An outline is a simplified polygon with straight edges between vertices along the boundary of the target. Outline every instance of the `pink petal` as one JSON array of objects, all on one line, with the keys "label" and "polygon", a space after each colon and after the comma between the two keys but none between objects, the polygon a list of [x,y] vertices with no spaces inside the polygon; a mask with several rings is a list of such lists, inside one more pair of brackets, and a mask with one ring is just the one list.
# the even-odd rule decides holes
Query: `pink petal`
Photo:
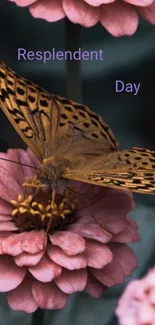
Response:
[{"label": "pink petal", "polygon": [[107,265],[101,270],[97,270],[90,268],[90,272],[102,283],[108,287],[110,287],[116,284],[121,283],[123,282],[124,278],[124,276],[130,276],[132,271],[137,266],[137,262],[135,254],[127,245],[123,244],[108,244],[109,248],[112,250],[113,256],[113,261]]},{"label": "pink petal", "polygon": [[12,231],[18,230],[18,228],[15,224],[15,223],[11,221],[7,221],[5,222],[0,222],[0,232],[3,231],[9,231],[7,232]]},{"label": "pink petal", "polygon": [[33,3],[37,1],[38,0],[21,0],[23,1],[19,0],[9,0],[9,1],[17,3],[15,4],[22,7],[27,6],[28,6]]},{"label": "pink petal", "polygon": [[16,200],[19,194],[23,192],[22,186],[18,184],[15,177],[11,177],[11,175],[9,175],[8,171],[7,171],[0,167],[0,197],[5,200],[9,202],[13,199]]},{"label": "pink petal", "polygon": [[132,272],[137,266],[137,258],[133,250],[128,246],[124,244],[108,244],[109,248],[112,250],[113,256],[113,260],[112,264],[117,263],[120,265],[123,272],[124,276],[130,276]]},{"label": "pink petal", "polygon": [[12,205],[10,205],[12,204],[6,201],[1,198],[0,199],[0,214],[5,215],[11,215],[11,213],[13,209]]},{"label": "pink petal", "polygon": [[155,1],[153,1],[151,5],[147,7],[138,7],[136,8],[138,13],[145,19],[150,22],[150,23],[155,24]]},{"label": "pink petal", "polygon": [[155,304],[155,288],[152,288],[152,289],[148,298],[149,303],[153,305]]},{"label": "pink petal", "polygon": [[99,269],[104,267],[104,266],[112,261],[113,257],[113,255],[110,249],[105,245],[91,240],[87,240],[85,255],[87,259],[88,266]]},{"label": "pink petal", "polygon": [[8,232],[0,232],[0,255],[2,255],[3,254],[2,245],[3,240],[10,236],[11,235],[12,235],[11,231],[10,233]]},{"label": "pink petal", "polygon": [[64,292],[68,294],[70,294],[74,293],[78,291],[83,291],[86,285],[87,279],[87,273],[86,269],[82,270],[76,270],[72,271],[66,270],[64,269],[62,273],[59,277],[55,279],[55,281],[58,287]]},{"label": "pink petal", "polygon": [[[25,164],[33,167],[37,167],[39,166],[35,164],[33,160],[30,154],[29,155],[30,150],[26,149],[28,150],[19,150],[18,148],[19,154],[19,162],[22,164]],[[27,176],[31,178],[33,178],[36,173],[35,169],[34,168],[30,168],[26,166],[22,165],[21,165],[23,170],[24,175],[24,179],[25,181],[25,176]]]},{"label": "pink petal", "polygon": [[96,298],[100,298],[100,297],[107,288],[107,287],[102,284],[93,277],[92,274],[89,273],[87,279],[87,283],[85,288],[84,291],[88,293],[94,297]]},{"label": "pink petal", "polygon": [[6,292],[16,288],[23,280],[26,274],[27,270],[26,268],[20,268],[17,266],[15,264],[11,256],[0,256],[0,292]]},{"label": "pink petal", "polygon": [[74,256],[69,256],[67,255],[58,247],[50,245],[48,245],[47,252],[48,255],[50,259],[54,261],[56,263],[70,270],[85,268],[87,265],[87,261],[85,257],[81,254]]},{"label": "pink petal", "polygon": [[43,257],[39,263],[36,266],[30,267],[29,268],[30,273],[38,280],[42,282],[48,282],[52,281],[52,280],[60,275],[62,271],[62,269],[61,267],[50,260],[45,256],[43,256]]},{"label": "pink petal", "polygon": [[99,8],[95,7],[94,8],[82,0],[62,0],[62,5],[67,17],[68,17],[70,21],[74,23],[79,24],[85,27],[91,27],[95,25],[99,20],[100,11]]},{"label": "pink petal", "polygon": [[113,237],[112,242],[128,243],[132,242],[139,241],[141,238],[137,231],[137,224],[134,224],[132,220],[128,218],[127,217],[127,222],[126,229],[122,232],[119,233]]},{"label": "pink petal", "polygon": [[146,289],[154,288],[155,286],[155,267],[153,267],[153,268],[149,270],[148,274],[143,278],[145,282],[145,285]]},{"label": "pink petal", "polygon": [[109,287],[113,286],[124,281],[124,276],[123,272],[121,268],[118,264],[112,262],[106,266],[101,270],[92,269],[92,268],[89,269],[92,274],[95,278],[106,286]]},{"label": "pink petal", "polygon": [[71,232],[75,232],[81,236],[92,239],[96,240],[102,243],[106,243],[110,241],[112,239],[112,235],[108,232],[99,226],[96,222],[91,219],[91,221],[89,218],[85,219],[84,218],[79,218],[79,220],[75,223],[67,227]]},{"label": "pink petal", "polygon": [[24,233],[16,234],[12,235],[7,237],[7,238],[3,240],[1,244],[2,250],[4,254],[8,254],[14,256],[16,256],[22,253],[22,243],[23,239],[27,236],[27,234],[26,232],[22,232]]},{"label": "pink petal", "polygon": [[33,266],[38,264],[44,254],[44,251],[42,251],[36,254],[31,255],[27,253],[22,253],[14,258],[15,263],[20,267],[23,266]]},{"label": "pink petal", "polygon": [[49,235],[50,240],[53,245],[56,245],[60,247],[66,254],[70,256],[82,253],[85,249],[86,243],[85,245],[85,240],[80,236],[78,234],[66,231],[57,231],[55,234],[51,235]]},{"label": "pink petal", "polygon": [[[33,166],[33,163],[29,154],[25,150],[21,149],[10,149],[6,152],[8,153],[0,153],[0,157],[21,163],[21,164],[21,165],[7,161],[4,161],[0,160],[0,168],[4,170],[8,173],[8,175],[16,179],[16,182],[20,185],[23,183],[25,176],[33,177],[35,173],[33,168],[26,167],[22,165],[23,164],[27,164],[28,165]],[[24,1],[26,0],[22,0],[22,4],[24,4]]]},{"label": "pink petal", "polygon": [[144,301],[140,304],[138,312],[137,311],[138,316],[137,314],[137,319],[138,323],[144,325],[142,324],[147,325],[154,325],[155,317],[155,313],[154,306],[152,306],[147,302],[149,301]]},{"label": "pink petal", "polygon": [[102,5],[100,4],[105,4],[114,2],[116,0],[83,0],[86,2],[91,5],[95,7]]},{"label": "pink petal", "polygon": [[113,36],[117,37],[125,35],[133,35],[135,32],[137,28],[138,24],[138,16],[134,8],[130,5],[121,1],[122,2],[115,2],[111,4],[103,5],[101,7],[101,12],[100,21],[101,23]]},{"label": "pink petal", "polygon": [[[19,185],[23,182],[24,178],[24,173],[23,166],[9,161],[6,161],[0,160],[0,168],[4,169],[8,172],[9,176],[10,176],[16,179],[16,181],[18,184]],[[0,153],[0,157],[20,163],[20,157],[25,151],[21,149],[10,149],[6,152],[8,153]]]},{"label": "pink petal", "polygon": [[12,216],[10,215],[5,215],[7,214],[3,215],[1,213],[0,218],[0,222],[1,222],[5,221],[3,222],[8,221],[12,221]]},{"label": "pink petal", "polygon": [[46,248],[47,242],[47,237],[44,230],[38,231],[33,230],[33,231],[27,233],[25,240],[23,240],[22,245],[22,250],[26,252],[31,254],[35,254],[38,253]]},{"label": "pink petal", "polygon": [[[135,280],[137,281],[133,281],[128,284],[123,294],[119,300],[118,305],[115,312],[121,321],[121,323],[122,325],[126,325],[137,324],[137,313],[139,309],[140,301],[142,301],[144,299],[144,295],[143,294],[144,288],[143,283],[141,287],[141,280]],[[138,299],[134,299],[136,298],[135,293],[140,293],[139,298],[140,296],[140,300]],[[141,294],[142,292],[142,296]]]},{"label": "pink petal", "polygon": [[140,6],[140,7],[144,7],[148,6],[153,3],[154,0],[124,0],[124,1],[133,5]]},{"label": "pink petal", "polygon": [[38,305],[41,309],[62,309],[65,305],[67,301],[67,295],[56,287],[56,286],[53,282],[49,283],[41,283],[38,281],[34,281],[32,285],[32,292],[35,299]]},{"label": "pink petal", "polygon": [[98,222],[102,225],[104,229],[108,231],[108,229],[114,234],[116,234],[122,231],[126,228],[126,219],[127,213],[131,211],[132,209],[132,197],[126,192],[114,190],[110,190],[102,197],[98,200],[97,204],[94,205],[93,212]]},{"label": "pink petal", "polygon": [[31,313],[35,311],[38,307],[38,306],[32,294],[31,288],[32,282],[32,278],[31,278],[28,276],[26,276],[24,280],[18,287],[11,291],[7,293],[7,297],[9,305],[13,310],[18,311],[23,311],[27,313]]},{"label": "pink petal", "polygon": [[61,0],[40,0],[30,6],[30,11],[33,17],[34,16],[36,18],[40,18],[44,19],[49,22],[54,22],[59,20],[65,17],[65,13],[62,7],[62,5]]},{"label": "pink petal", "polygon": [[[73,225],[69,226],[69,230],[77,233],[84,237],[95,239],[103,243],[107,242],[112,239],[112,234],[116,234],[122,232],[126,227],[126,218],[127,214],[132,208],[132,195],[126,192],[110,189],[106,191],[100,190],[95,194],[93,189],[97,187],[96,186],[87,188],[87,197],[90,197],[89,192],[92,187],[92,193],[94,193],[95,197],[91,199],[92,212],[95,217],[95,220],[90,214],[87,207],[81,208],[77,214],[78,219]],[[80,193],[84,194],[81,187]]]}]

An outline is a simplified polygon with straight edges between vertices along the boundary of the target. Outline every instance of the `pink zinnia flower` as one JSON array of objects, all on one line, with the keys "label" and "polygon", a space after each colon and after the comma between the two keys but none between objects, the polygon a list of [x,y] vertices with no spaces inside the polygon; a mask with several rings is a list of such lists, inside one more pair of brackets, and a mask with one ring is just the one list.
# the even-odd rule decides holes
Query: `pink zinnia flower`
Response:
[{"label": "pink zinnia flower", "polygon": [[[140,238],[137,232],[137,226],[135,222],[127,217],[127,213],[133,208],[132,194],[122,191],[69,181],[67,185],[71,187],[74,183],[74,189],[88,198],[90,204],[92,216],[86,203],[81,196],[75,196],[70,192],[63,188],[65,181],[58,189],[59,193],[56,198],[56,206],[51,218],[51,189],[42,187],[38,192],[32,188],[22,186],[27,175],[27,184],[35,175],[35,169],[26,166],[0,160],[0,292],[7,292],[8,302],[12,309],[28,312],[33,312],[39,307],[45,309],[62,309],[66,303],[68,295],[83,290],[97,298],[109,287],[122,282],[125,276],[129,276],[137,264],[135,254],[125,243],[138,241]],[[1,152],[0,157],[15,161],[32,166],[38,167],[38,162],[30,150],[10,149],[6,154]],[[39,182],[34,178],[34,183]]]},{"label": "pink zinnia flower", "polygon": [[129,283],[119,301],[116,311],[116,315],[118,316],[120,325],[155,325],[155,267],[153,267],[148,273],[147,275],[139,280],[135,280]]},{"label": "pink zinnia flower", "polygon": [[23,7],[28,6],[31,13],[35,18],[41,18],[46,20],[50,22],[54,22],[59,20],[67,16],[72,23],[77,23],[85,27],[90,27],[94,25],[99,22],[113,35],[117,37],[124,35],[130,35],[134,34],[137,29],[138,25],[138,14],[139,14],[151,23],[155,25],[155,0],[9,0],[15,3],[19,6]]}]

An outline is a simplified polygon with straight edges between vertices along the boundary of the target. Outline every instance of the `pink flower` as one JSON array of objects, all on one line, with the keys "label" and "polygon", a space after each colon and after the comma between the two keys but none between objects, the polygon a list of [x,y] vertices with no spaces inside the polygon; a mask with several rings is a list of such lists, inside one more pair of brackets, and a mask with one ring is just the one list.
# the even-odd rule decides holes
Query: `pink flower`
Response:
[{"label": "pink flower", "polygon": [[126,288],[122,296],[119,301],[116,311],[116,315],[118,316],[120,325],[155,325],[155,267],[153,267],[148,273],[147,275],[139,280],[135,280],[129,283]]},{"label": "pink flower", "polygon": [[99,22],[113,35],[117,37],[124,35],[130,35],[134,34],[137,29],[138,25],[138,14],[140,15],[150,22],[150,23],[155,24],[155,0],[9,0],[15,3],[19,6],[23,7],[28,6],[31,13],[35,18],[41,18],[46,20],[50,22],[54,22],[59,20],[67,16],[70,21],[77,23],[85,27],[90,27],[94,25]]},{"label": "pink flower", "polygon": [[[35,177],[35,169],[26,166],[0,160],[0,288],[0,292],[7,292],[8,303],[12,309],[24,311],[28,313],[34,312],[39,307],[45,309],[62,309],[66,303],[68,295],[83,290],[97,298],[109,287],[122,282],[125,276],[129,276],[137,264],[135,254],[125,243],[138,241],[140,238],[137,232],[137,226],[135,222],[127,217],[127,213],[132,209],[133,205],[132,195],[124,191],[104,188],[97,186],[68,181],[67,186],[73,186],[81,194],[88,198],[90,203],[91,213],[83,196],[76,196],[71,192],[63,187],[65,183],[58,187],[59,192],[56,197],[56,204],[51,216],[51,207],[50,203],[52,192],[48,187],[38,190],[22,186],[27,175],[26,182],[36,185],[38,181]],[[0,157],[15,161],[32,166],[38,167],[38,161],[29,150],[11,149],[5,154],[0,153]]]}]

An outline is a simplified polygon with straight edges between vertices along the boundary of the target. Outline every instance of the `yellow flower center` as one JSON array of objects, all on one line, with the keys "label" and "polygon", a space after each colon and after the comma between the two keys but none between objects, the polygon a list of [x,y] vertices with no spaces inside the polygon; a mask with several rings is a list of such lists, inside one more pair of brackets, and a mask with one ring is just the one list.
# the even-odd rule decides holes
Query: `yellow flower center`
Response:
[{"label": "yellow flower center", "polygon": [[53,208],[51,204],[52,194],[52,190],[45,185],[40,183],[36,175],[32,180],[28,176],[23,184],[25,195],[19,194],[17,200],[11,200],[11,203],[14,207],[12,214],[13,219],[18,227],[20,232],[28,230],[37,229],[39,230],[42,229],[48,230],[49,233],[55,229],[62,229],[66,223],[72,223],[75,217],[75,212],[77,201],[75,194],[71,189],[65,189],[63,195],[58,194],[57,192]]}]

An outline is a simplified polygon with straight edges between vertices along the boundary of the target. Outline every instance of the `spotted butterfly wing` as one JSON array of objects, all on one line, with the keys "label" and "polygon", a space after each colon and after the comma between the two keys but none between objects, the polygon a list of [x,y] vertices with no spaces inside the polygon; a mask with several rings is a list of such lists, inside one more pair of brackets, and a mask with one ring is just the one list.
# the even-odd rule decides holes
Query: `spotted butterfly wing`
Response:
[{"label": "spotted butterfly wing", "polygon": [[64,98],[50,94],[40,87],[35,85],[34,83],[21,77],[14,72],[3,63],[0,63],[0,106],[16,130],[24,141],[41,161],[45,158],[49,157],[55,153],[60,152],[70,145],[74,143],[72,150],[76,151],[79,146],[77,142],[81,141],[85,142],[86,146],[90,152],[90,145],[94,146],[94,150],[99,153],[108,150],[115,150],[117,147],[117,143],[111,131],[108,127],[98,115],[90,111],[88,107],[76,103]]},{"label": "spotted butterfly wing", "polygon": [[59,156],[60,160],[65,154],[71,162],[64,172],[63,178],[67,178],[81,181],[102,186],[106,186],[115,187],[121,189],[127,189],[143,193],[155,194],[155,166],[154,162],[155,158],[155,152],[146,149],[134,148],[118,151],[118,145],[111,130],[104,122],[100,116],[93,112],[86,106],[82,105],[61,97],[50,94],[42,88],[27,80],[21,77],[14,72],[3,63],[0,63],[0,106],[13,126],[24,141],[42,163],[44,159],[54,156]]}]

